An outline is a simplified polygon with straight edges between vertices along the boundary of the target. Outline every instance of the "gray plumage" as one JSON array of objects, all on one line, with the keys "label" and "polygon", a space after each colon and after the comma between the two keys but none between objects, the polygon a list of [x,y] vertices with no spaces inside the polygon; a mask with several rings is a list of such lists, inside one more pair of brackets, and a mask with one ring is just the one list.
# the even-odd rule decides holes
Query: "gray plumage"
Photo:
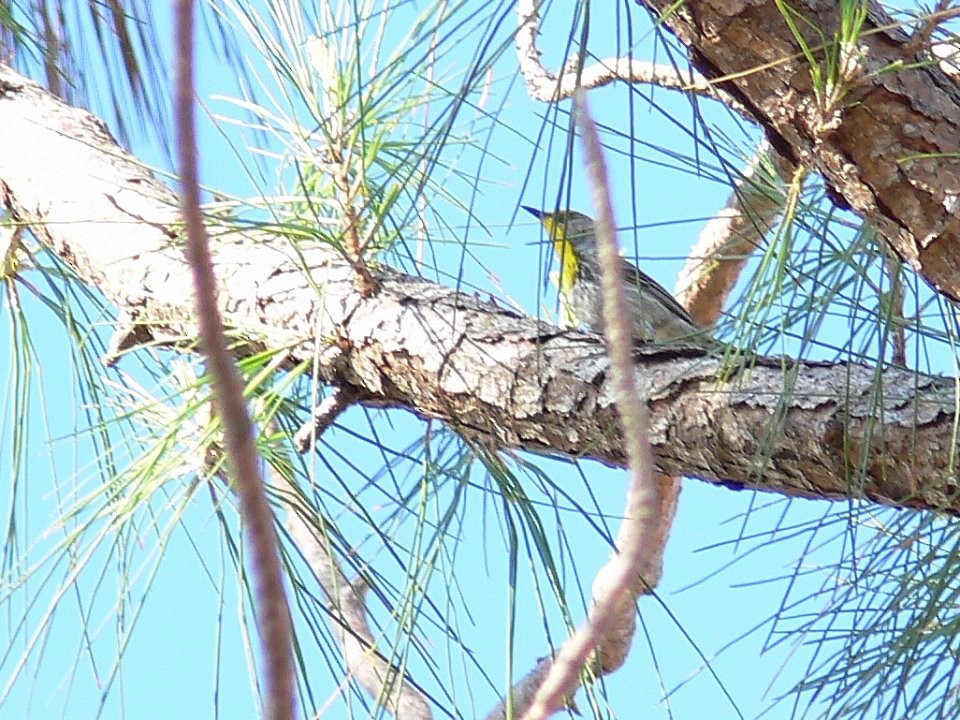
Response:
[{"label": "gray plumage", "polygon": [[[595,332],[603,333],[602,293],[600,283],[600,268],[597,253],[594,221],[584,214],[574,211],[546,213],[524,206],[524,208],[540,219],[551,239],[561,267],[559,283],[562,298],[577,321]],[[620,270],[625,290],[628,310],[633,322],[635,340],[646,342],[654,340],[682,340],[707,347],[719,345],[662,286],[628,260],[621,258]]]}]

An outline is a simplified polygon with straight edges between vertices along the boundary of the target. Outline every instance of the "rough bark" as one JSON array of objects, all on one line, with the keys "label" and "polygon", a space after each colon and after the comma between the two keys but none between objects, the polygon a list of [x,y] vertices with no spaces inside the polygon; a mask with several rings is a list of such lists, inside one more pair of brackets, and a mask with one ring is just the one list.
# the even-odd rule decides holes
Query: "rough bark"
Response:
[{"label": "rough bark", "polygon": [[[421,416],[442,419],[473,439],[503,448],[522,448],[592,458],[611,465],[624,465],[602,339],[595,335],[565,331],[422,279],[408,277],[383,266],[377,270],[383,284],[380,294],[365,299],[357,292],[351,266],[327,246],[294,247],[289,239],[262,234],[221,236],[215,250],[223,313],[250,351],[284,347],[290,364],[310,360],[319,346],[318,371],[323,381],[345,386],[371,404],[407,409]],[[897,369],[880,370],[859,365],[798,363],[762,358],[722,376],[723,360],[691,348],[637,348],[637,383],[651,410],[651,440],[661,470],[739,487],[744,485],[806,497],[864,496],[888,504],[960,511],[957,489],[954,381]],[[177,243],[176,196],[114,142],[101,123],[86,112],[64,105],[32,83],[0,65],[0,129],[14,139],[0,155],[0,201],[86,281],[98,287],[139,330],[135,334],[188,345],[196,340],[187,264]]]},{"label": "rough bark", "polygon": [[[854,75],[837,103],[826,103],[815,91],[809,62],[776,4],[765,0],[692,0],[679,4],[669,0],[645,0],[644,4],[663,14],[663,21],[689,49],[691,60],[698,70],[736,98],[764,129],[778,153],[798,164],[808,164],[824,175],[836,199],[874,222],[878,230],[903,259],[943,293],[960,300],[960,222],[957,214],[960,191],[960,88],[921,44],[914,43],[874,2],[869,3],[869,16],[858,42],[859,57]],[[830,0],[802,0],[789,2],[796,24],[820,61],[824,59],[823,46],[840,28],[840,3]]]}]

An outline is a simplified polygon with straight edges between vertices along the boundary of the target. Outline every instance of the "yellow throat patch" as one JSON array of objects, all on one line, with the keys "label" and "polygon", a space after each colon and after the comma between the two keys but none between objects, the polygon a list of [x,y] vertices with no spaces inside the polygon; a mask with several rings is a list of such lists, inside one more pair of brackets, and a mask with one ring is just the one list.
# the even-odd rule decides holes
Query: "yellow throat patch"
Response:
[{"label": "yellow throat patch", "polygon": [[544,226],[553,241],[555,253],[560,264],[559,283],[559,290],[565,294],[571,291],[580,274],[580,263],[573,246],[567,236],[567,223],[561,218],[545,216],[542,220]]}]

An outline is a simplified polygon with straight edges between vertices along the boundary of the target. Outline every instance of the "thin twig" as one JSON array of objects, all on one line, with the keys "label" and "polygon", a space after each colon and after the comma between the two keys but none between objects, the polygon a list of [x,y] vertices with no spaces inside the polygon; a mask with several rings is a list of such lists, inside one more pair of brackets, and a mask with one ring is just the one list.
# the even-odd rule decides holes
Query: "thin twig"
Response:
[{"label": "thin twig", "polygon": [[310,420],[304,423],[296,432],[294,438],[294,444],[298,452],[303,453],[315,446],[317,440],[344,410],[356,401],[359,396],[357,389],[338,386],[319,404],[315,407]]},{"label": "thin twig", "polygon": [[572,58],[558,74],[552,73],[540,62],[541,52],[535,42],[540,29],[539,0],[518,0],[517,11],[519,25],[515,37],[519,66],[526,82],[528,95],[543,102],[553,102],[572,97],[578,89],[594,89],[619,80],[630,83],[647,83],[662,87],[679,89],[718,100],[749,119],[754,120],[734,97],[693,69],[682,72],[677,68],[634,58],[614,57],[601,59],[581,68],[579,58]]},{"label": "thin twig", "polygon": [[889,340],[892,349],[891,362],[896,365],[906,366],[906,344],[904,316],[903,265],[883,242],[883,261],[890,280],[890,287],[888,295],[887,320],[889,331]]},{"label": "thin twig", "polygon": [[960,9],[951,7],[951,0],[939,0],[935,10],[922,18],[920,24],[913,33],[903,49],[904,55],[913,54],[922,50],[931,49],[933,34],[940,25],[960,14]]},{"label": "thin twig", "polygon": [[581,93],[576,100],[577,119],[581,131],[586,165],[594,200],[604,313],[604,328],[610,360],[610,371],[621,424],[631,478],[623,521],[616,541],[617,553],[601,570],[594,583],[594,603],[586,623],[561,647],[531,705],[523,714],[524,720],[540,720],[565,707],[579,685],[581,673],[590,663],[594,672],[610,672],[624,662],[635,628],[635,599],[659,581],[662,558],[660,554],[673,514],[662,515],[664,508],[672,508],[675,504],[666,500],[671,495],[654,476],[654,460],[649,441],[648,411],[639,397],[632,354],[632,324],[619,271],[620,263],[606,169],[599,137]]},{"label": "thin twig", "polygon": [[[363,578],[348,579],[335,558],[328,539],[314,519],[316,515],[302,500],[296,487],[278,472],[272,471],[272,482],[288,511],[286,526],[291,538],[314,573],[330,602],[333,620],[331,624],[350,674],[381,705],[393,714],[396,720],[431,720],[432,714],[426,697],[405,677],[401,668],[392,663],[377,650],[378,642],[370,627],[367,615],[366,595],[369,588]],[[357,397],[353,390],[337,388],[314,411],[313,420],[298,432],[298,437],[307,430],[308,449],[316,440]]]},{"label": "thin twig", "polygon": [[268,717],[274,720],[292,720],[295,706],[291,623],[282,577],[277,533],[259,470],[259,462],[254,443],[253,428],[243,398],[243,386],[228,350],[217,299],[217,286],[201,211],[194,112],[193,51],[194,29],[192,0],[177,0],[175,7],[176,48],[175,73],[175,114],[181,184],[181,202],[187,237],[187,254],[193,274],[201,341],[212,378],[216,403],[224,425],[225,444],[251,553],[251,572],[255,586],[256,608],[263,655]]}]

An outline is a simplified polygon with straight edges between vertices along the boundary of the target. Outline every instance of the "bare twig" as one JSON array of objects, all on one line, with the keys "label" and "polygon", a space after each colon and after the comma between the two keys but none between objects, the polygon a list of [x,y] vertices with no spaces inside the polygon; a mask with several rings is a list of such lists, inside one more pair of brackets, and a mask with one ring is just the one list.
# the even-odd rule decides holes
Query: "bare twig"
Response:
[{"label": "bare twig", "polygon": [[939,0],[935,10],[925,15],[905,46],[903,50],[904,54],[912,54],[925,49],[931,49],[933,35],[937,27],[960,14],[960,9],[951,6],[951,0]]},{"label": "bare twig", "polygon": [[587,110],[583,95],[578,95],[577,114],[595,206],[598,250],[604,303],[604,322],[612,379],[631,476],[623,522],[616,541],[617,553],[600,571],[594,583],[594,603],[586,623],[561,647],[529,708],[524,711],[524,720],[539,720],[563,708],[579,685],[581,673],[590,664],[593,672],[610,673],[625,660],[635,629],[635,603],[638,596],[659,582],[662,565],[662,549],[672,520],[678,488],[677,481],[667,478],[668,485],[663,485],[653,476],[654,459],[649,442],[648,413],[637,388],[632,353],[632,329],[619,272],[620,258],[615,237],[615,225],[599,136]]},{"label": "bare twig", "polygon": [[[316,514],[303,503],[296,487],[279,473],[273,471],[272,480],[288,511],[286,527],[292,539],[310,566],[330,601],[333,617],[333,629],[349,672],[379,704],[388,709],[397,720],[431,720],[432,716],[426,697],[404,678],[402,671],[377,651],[377,640],[369,626],[365,598],[369,585],[361,578],[350,580],[344,575],[331,550],[328,540],[312,518]],[[352,391],[338,388],[315,409],[313,422],[297,433],[298,437],[309,427],[307,438],[315,441],[351,403],[356,397]]]},{"label": "bare twig", "polygon": [[368,587],[362,578],[350,580],[344,575],[330,549],[328,541],[304,516],[304,508],[288,502],[289,512],[286,526],[290,535],[309,564],[329,599],[334,620],[332,626],[349,672],[357,681],[379,704],[391,712],[396,720],[431,720],[432,716],[426,697],[404,678],[402,671],[377,651],[378,643],[368,624],[365,597]]},{"label": "bare twig", "polygon": [[314,409],[310,420],[304,423],[294,436],[294,443],[297,450],[302,453],[307,451],[315,445],[317,440],[344,410],[356,401],[360,394],[355,389],[338,386]]},{"label": "bare twig", "polygon": [[536,44],[540,23],[537,0],[520,0],[517,5],[519,25],[515,40],[518,53],[519,65],[531,97],[544,102],[553,102],[572,97],[578,88],[591,89],[603,86],[618,80],[633,83],[648,83],[662,87],[680,89],[718,100],[740,113],[746,115],[739,103],[730,95],[710,82],[706,77],[691,69],[684,72],[673,66],[654,63],[633,58],[614,57],[602,59],[588,66],[580,67],[579,58],[573,57],[557,75],[546,69],[540,61],[541,53]]},{"label": "bare twig", "polygon": [[290,617],[282,579],[278,542],[274,521],[259,471],[259,461],[253,439],[253,429],[243,398],[241,381],[228,351],[217,300],[217,284],[212,265],[200,204],[194,109],[193,54],[193,0],[178,0],[175,6],[176,15],[175,108],[183,213],[187,236],[187,253],[193,274],[201,341],[213,381],[214,395],[224,426],[226,449],[251,551],[251,566],[257,604],[256,610],[265,665],[264,671],[267,701],[267,717],[277,720],[292,720],[294,712],[294,676]]},{"label": "bare twig", "polygon": [[890,279],[890,288],[888,296],[887,315],[887,328],[889,328],[889,341],[892,347],[891,360],[894,365],[906,366],[906,344],[904,320],[904,310],[903,271],[902,264],[884,243],[882,243],[884,264]]}]

